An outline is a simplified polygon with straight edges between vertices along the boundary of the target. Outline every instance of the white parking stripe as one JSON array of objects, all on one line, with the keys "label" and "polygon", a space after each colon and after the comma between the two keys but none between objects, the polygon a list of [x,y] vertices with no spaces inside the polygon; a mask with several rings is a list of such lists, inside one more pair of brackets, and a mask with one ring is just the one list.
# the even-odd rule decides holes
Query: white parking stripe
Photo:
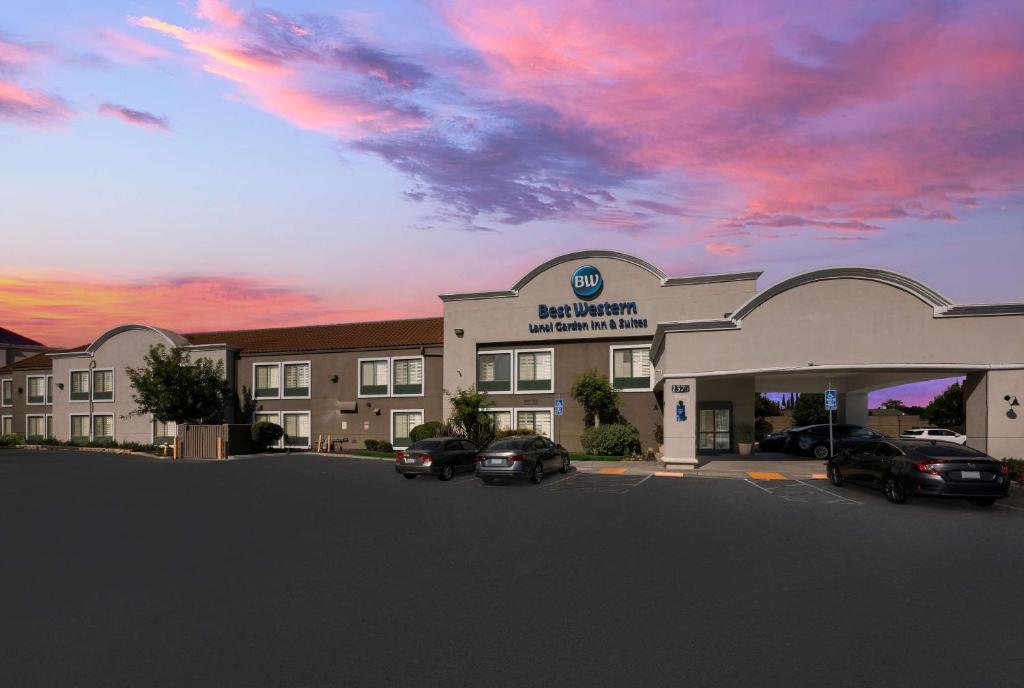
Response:
[{"label": "white parking stripe", "polygon": [[749,479],[745,478],[744,481],[771,495],[773,492],[761,486]]},{"label": "white parking stripe", "polygon": [[801,480],[796,480],[796,482],[819,491],[838,498],[842,500],[858,504],[862,504],[864,503],[825,489],[816,486],[805,482]]}]

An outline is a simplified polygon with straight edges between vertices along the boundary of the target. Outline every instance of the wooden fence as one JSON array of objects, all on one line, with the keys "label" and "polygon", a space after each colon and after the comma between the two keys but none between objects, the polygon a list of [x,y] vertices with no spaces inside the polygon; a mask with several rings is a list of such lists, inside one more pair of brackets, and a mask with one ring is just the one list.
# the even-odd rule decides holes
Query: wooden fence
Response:
[{"label": "wooden fence", "polygon": [[251,438],[251,424],[193,425],[178,425],[174,449],[174,457],[178,459],[223,459],[235,454],[250,453],[259,450]]}]

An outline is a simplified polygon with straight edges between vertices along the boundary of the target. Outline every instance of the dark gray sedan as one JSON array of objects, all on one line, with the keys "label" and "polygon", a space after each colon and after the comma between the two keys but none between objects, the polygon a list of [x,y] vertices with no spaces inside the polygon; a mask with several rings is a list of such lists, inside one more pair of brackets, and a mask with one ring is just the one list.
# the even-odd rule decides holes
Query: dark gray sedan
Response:
[{"label": "dark gray sedan", "polygon": [[497,478],[514,479],[529,479],[536,485],[542,481],[545,472],[557,470],[565,474],[570,468],[570,455],[563,447],[540,435],[520,435],[497,440],[490,444],[487,449],[477,454],[476,475],[488,484]]},{"label": "dark gray sedan", "polygon": [[468,471],[473,469],[475,458],[479,449],[477,445],[467,439],[444,437],[424,440],[415,443],[397,454],[395,468],[397,473],[402,474],[407,479],[413,479],[418,475],[435,475],[442,481],[451,480],[456,471]]},{"label": "dark gray sedan", "polygon": [[910,495],[920,495],[967,498],[971,503],[985,507],[990,506],[998,499],[1008,496],[1010,481],[1006,464],[980,451],[946,442],[886,439],[882,441],[866,443],[846,451],[826,463],[827,474],[833,485],[840,486],[847,481],[880,488],[892,503],[903,503]]}]

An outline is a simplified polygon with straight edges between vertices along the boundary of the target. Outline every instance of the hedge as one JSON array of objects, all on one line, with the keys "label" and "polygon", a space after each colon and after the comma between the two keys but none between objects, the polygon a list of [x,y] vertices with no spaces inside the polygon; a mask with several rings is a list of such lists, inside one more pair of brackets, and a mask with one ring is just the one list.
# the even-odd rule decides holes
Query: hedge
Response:
[{"label": "hedge", "polygon": [[584,430],[581,436],[581,443],[586,453],[590,455],[607,456],[627,456],[640,451],[640,443],[638,430],[628,425],[620,424],[609,424],[596,427],[589,427]]}]

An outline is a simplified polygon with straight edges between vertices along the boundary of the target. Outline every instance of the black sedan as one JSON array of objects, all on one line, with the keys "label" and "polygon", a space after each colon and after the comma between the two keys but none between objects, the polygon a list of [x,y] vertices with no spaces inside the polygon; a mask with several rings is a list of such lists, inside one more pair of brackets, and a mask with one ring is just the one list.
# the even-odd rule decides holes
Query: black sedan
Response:
[{"label": "black sedan", "polygon": [[[829,428],[828,423],[788,428],[785,450],[796,453],[808,454],[818,459],[826,459],[830,457],[829,440]],[[878,432],[862,426],[850,424],[832,424],[832,453],[837,455],[845,450],[852,449],[866,442],[877,441],[883,439],[884,435]]]},{"label": "black sedan", "polygon": [[833,485],[840,486],[847,481],[881,488],[890,502],[901,504],[911,495],[923,495],[966,498],[977,506],[991,506],[997,498],[1007,497],[1010,483],[1007,465],[979,451],[947,442],[920,440],[891,440],[867,443],[845,452],[826,463],[828,476]]},{"label": "black sedan", "polygon": [[488,448],[477,455],[476,474],[487,484],[498,478],[517,479],[529,479],[535,484],[540,484],[546,471],[557,469],[560,473],[566,473],[570,467],[570,455],[564,448],[545,437],[538,435],[520,435],[497,440],[490,444]]},{"label": "black sedan", "polygon": [[435,475],[442,481],[451,480],[455,472],[472,470],[479,447],[471,441],[459,438],[446,438],[442,437],[418,441],[396,455],[395,471],[408,479],[413,479],[421,474]]}]

